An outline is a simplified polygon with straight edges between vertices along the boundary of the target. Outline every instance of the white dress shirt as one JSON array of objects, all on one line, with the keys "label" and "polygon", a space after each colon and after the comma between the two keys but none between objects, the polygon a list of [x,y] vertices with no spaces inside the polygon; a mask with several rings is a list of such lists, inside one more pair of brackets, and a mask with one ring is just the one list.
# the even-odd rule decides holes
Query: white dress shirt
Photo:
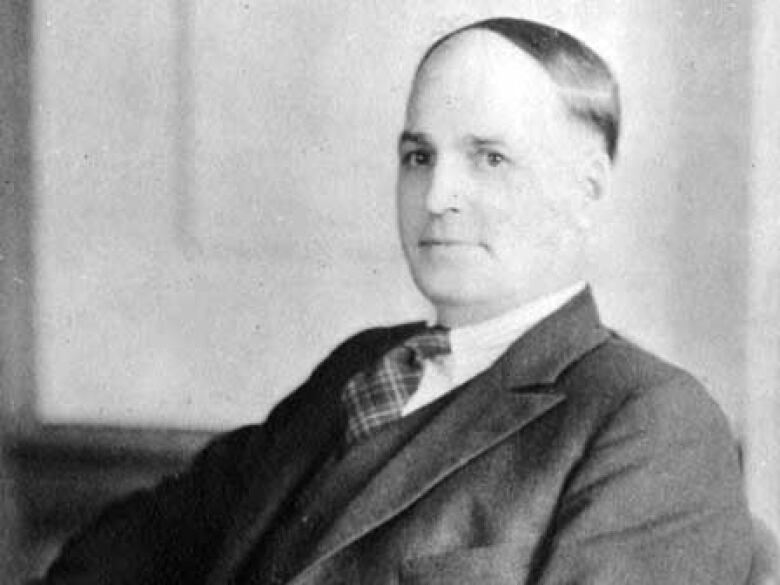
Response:
[{"label": "white dress shirt", "polygon": [[553,313],[586,287],[586,283],[579,282],[576,284],[521,306],[495,318],[472,325],[452,329],[450,333],[451,353],[425,360],[423,376],[419,386],[402,410],[402,417],[407,415],[443,396],[488,368],[507,350],[512,343],[546,317]]}]

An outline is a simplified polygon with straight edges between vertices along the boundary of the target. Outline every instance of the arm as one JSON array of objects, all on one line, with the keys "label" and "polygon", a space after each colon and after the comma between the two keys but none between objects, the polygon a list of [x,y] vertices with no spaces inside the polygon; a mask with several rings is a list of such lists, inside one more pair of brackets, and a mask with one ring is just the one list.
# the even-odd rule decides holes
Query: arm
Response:
[{"label": "arm", "polygon": [[208,574],[236,512],[258,470],[268,463],[270,454],[280,455],[279,440],[291,435],[299,442],[308,443],[307,433],[295,431],[304,424],[309,431],[312,410],[326,426],[333,416],[327,412],[336,404],[331,394],[341,388],[348,377],[405,331],[399,328],[392,330],[368,330],[347,340],[316,368],[307,382],[277,405],[262,425],[245,427],[216,439],[196,459],[186,472],[164,481],[156,488],[139,493],[111,506],[67,543],[43,582],[48,585],[147,583],[199,583]]},{"label": "arm", "polygon": [[190,582],[197,582],[201,571],[205,573],[230,516],[229,512],[240,497],[245,480],[240,462],[246,445],[250,439],[254,442],[267,431],[262,427],[246,427],[215,439],[197,456],[186,472],[162,481],[155,489],[142,491],[111,505],[67,542],[42,583],[55,585],[76,583],[99,584]]},{"label": "arm", "polygon": [[741,584],[746,581],[751,557],[751,528],[740,477],[736,448],[723,415],[696,382],[683,375],[662,386],[631,394],[600,428],[568,481],[553,522],[553,529],[530,581],[546,585],[571,584]]}]

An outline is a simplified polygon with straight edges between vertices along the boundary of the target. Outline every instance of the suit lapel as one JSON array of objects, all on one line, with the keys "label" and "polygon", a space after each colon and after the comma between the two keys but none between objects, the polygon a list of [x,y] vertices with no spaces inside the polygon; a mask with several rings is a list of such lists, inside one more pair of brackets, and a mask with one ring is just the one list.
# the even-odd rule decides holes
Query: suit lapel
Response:
[{"label": "suit lapel", "polygon": [[[235,521],[224,542],[216,565],[210,574],[207,583],[214,584],[228,582],[227,577],[235,571],[263,533],[267,529],[283,506],[287,498],[305,478],[323,457],[322,446],[327,445],[331,436],[332,418],[306,409],[289,426],[289,431],[284,434],[276,448],[265,454],[268,458],[262,460],[250,485],[247,495],[234,515]],[[300,437],[307,437],[310,441],[308,449],[303,447]],[[316,445],[321,449],[312,449],[310,445]]]},{"label": "suit lapel", "polygon": [[325,561],[378,526],[388,521],[409,507],[445,478],[467,464],[486,450],[520,429],[564,399],[560,394],[534,394],[514,395],[500,391],[500,376],[494,372],[484,380],[475,380],[462,389],[462,393],[418,434],[378,472],[338,518],[327,532],[305,565],[315,565]]},{"label": "suit lapel", "polygon": [[213,584],[228,582],[230,576],[239,566],[274,520],[291,494],[321,465],[329,454],[333,441],[343,430],[339,394],[344,383],[354,373],[376,359],[399,341],[424,325],[424,323],[413,323],[401,327],[373,332],[373,337],[367,344],[341,351],[347,356],[335,360],[332,367],[318,376],[314,374],[311,381],[298,391],[297,402],[300,406],[290,408],[291,416],[279,433],[279,439],[270,450],[266,442],[256,447],[256,469],[245,498],[239,506],[234,516],[235,520],[223,543],[215,565],[206,583]]},{"label": "suit lapel", "polygon": [[309,574],[337,553],[408,508],[444,479],[498,443],[515,433],[565,399],[564,395],[554,391],[554,382],[566,367],[605,340],[608,334],[600,325],[590,293],[587,289],[551,317],[543,321],[514,344],[495,365],[459,389],[452,403],[446,407],[395,456],[381,469],[335,521],[304,565],[308,567],[292,584],[303,583]]}]

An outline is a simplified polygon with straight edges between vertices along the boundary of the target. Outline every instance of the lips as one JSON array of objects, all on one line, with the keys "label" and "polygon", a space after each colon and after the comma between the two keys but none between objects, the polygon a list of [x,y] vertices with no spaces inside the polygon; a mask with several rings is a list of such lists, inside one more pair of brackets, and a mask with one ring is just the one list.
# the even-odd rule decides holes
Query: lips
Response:
[{"label": "lips", "polygon": [[480,247],[486,247],[483,243],[477,241],[457,238],[424,238],[419,241],[419,247],[425,249],[437,248]]},{"label": "lips", "polygon": [[463,240],[456,239],[434,238],[428,239],[422,239],[419,244],[424,247],[427,246],[447,246],[466,245],[470,245],[473,243]]}]

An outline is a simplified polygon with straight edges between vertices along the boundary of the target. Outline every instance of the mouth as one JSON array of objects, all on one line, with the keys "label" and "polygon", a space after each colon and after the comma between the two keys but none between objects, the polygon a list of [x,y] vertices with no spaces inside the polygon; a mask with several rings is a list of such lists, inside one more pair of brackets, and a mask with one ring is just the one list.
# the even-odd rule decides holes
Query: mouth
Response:
[{"label": "mouth", "polygon": [[419,247],[422,249],[431,249],[438,248],[442,249],[451,248],[459,248],[463,247],[468,248],[486,248],[486,246],[480,242],[470,240],[466,240],[451,238],[424,238],[419,241]]}]

